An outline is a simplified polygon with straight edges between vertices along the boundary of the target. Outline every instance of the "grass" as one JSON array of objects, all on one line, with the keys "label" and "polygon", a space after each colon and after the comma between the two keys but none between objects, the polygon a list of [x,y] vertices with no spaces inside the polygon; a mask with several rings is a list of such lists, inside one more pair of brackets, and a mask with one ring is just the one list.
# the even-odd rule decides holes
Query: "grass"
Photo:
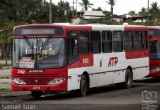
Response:
[{"label": "grass", "polygon": [[11,83],[9,82],[2,82],[4,83],[0,83],[1,87],[0,85],[0,95],[5,95],[12,94],[11,87]]},{"label": "grass", "polygon": [[4,88],[0,88],[0,97],[3,96],[11,96],[24,95],[30,94],[30,92],[26,91],[13,91],[10,89]]},{"label": "grass", "polygon": [[0,96],[3,95],[7,95],[12,94],[12,91],[9,89],[4,88],[0,88]]},{"label": "grass", "polygon": [[[0,60],[0,65],[5,65],[6,64],[6,60]],[[11,65],[11,60],[7,60],[7,64],[10,65]]]},{"label": "grass", "polygon": [[7,66],[6,64],[6,60],[4,60],[0,59],[0,69],[7,69],[11,68],[11,60],[7,60]]}]

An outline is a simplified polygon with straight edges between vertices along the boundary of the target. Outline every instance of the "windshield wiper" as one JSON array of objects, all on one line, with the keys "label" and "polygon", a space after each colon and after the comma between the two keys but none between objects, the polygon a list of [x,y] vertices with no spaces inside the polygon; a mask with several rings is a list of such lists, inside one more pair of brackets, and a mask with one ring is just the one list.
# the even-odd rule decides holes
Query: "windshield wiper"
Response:
[{"label": "windshield wiper", "polygon": [[51,36],[47,36],[49,37],[42,43],[42,49],[40,50],[43,50],[45,46],[47,46],[51,39]]},{"label": "windshield wiper", "polygon": [[25,40],[25,41],[29,47],[29,48],[33,50],[34,46],[32,44],[28,39],[26,36],[24,36]]}]

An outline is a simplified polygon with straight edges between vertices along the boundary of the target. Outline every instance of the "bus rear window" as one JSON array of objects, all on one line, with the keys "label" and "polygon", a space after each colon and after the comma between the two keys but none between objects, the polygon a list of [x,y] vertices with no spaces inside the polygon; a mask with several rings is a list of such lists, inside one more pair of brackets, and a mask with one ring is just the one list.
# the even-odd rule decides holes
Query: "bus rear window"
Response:
[{"label": "bus rear window", "polygon": [[16,28],[14,32],[14,35],[17,36],[36,36],[39,35],[37,36],[49,35],[60,36],[64,34],[64,32],[63,28],[59,27],[51,26],[25,26],[27,27]]}]

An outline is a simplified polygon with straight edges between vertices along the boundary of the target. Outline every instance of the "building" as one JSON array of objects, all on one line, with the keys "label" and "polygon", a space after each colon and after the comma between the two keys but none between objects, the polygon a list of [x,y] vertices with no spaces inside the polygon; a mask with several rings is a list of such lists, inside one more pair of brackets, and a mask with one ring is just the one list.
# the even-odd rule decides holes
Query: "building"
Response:
[{"label": "building", "polygon": [[124,17],[125,15],[124,19],[126,19],[123,21],[128,22],[142,23],[145,23],[147,20],[147,16],[142,16],[138,14],[125,14]]},{"label": "building", "polygon": [[78,11],[76,17],[73,17],[72,19],[72,23],[77,24],[83,23],[81,22],[87,23],[91,20],[97,20],[106,19],[106,15],[102,12],[104,11],[80,11],[79,13]]}]

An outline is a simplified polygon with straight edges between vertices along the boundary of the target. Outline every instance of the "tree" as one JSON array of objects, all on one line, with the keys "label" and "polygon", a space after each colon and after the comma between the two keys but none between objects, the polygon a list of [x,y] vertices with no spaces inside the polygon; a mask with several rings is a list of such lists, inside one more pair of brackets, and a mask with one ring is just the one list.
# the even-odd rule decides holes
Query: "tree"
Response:
[{"label": "tree", "polygon": [[146,8],[143,7],[139,13],[141,16],[147,16],[148,12]]},{"label": "tree", "polygon": [[10,7],[10,0],[1,0],[0,5],[0,27],[3,27],[5,23],[6,22],[11,18],[10,15],[11,11],[9,7]]},{"label": "tree", "polygon": [[130,15],[136,14],[136,12],[132,10],[128,12]]},{"label": "tree", "polygon": [[57,16],[59,20],[59,21],[64,22],[68,22],[70,19],[72,15],[72,11],[71,11],[69,2],[65,1],[67,2],[65,2],[61,0],[60,1],[59,3],[58,1],[58,6],[57,7],[58,9]]},{"label": "tree", "polygon": [[151,14],[156,14],[160,12],[160,8],[158,7],[158,3],[157,2],[153,2],[151,5],[151,7],[149,11]]},{"label": "tree", "polygon": [[88,10],[88,8],[92,8],[93,4],[89,2],[91,1],[88,0],[82,0],[82,3],[79,3],[82,8],[83,11],[83,9]]},{"label": "tree", "polygon": [[96,8],[91,10],[95,11],[104,11],[100,8],[102,7],[98,7],[96,10]]},{"label": "tree", "polygon": [[106,1],[111,7],[111,15],[113,15],[113,6],[114,6],[116,1],[114,0],[108,0],[110,1]]},{"label": "tree", "polygon": [[151,8],[149,10],[150,15],[152,15],[153,19],[150,20],[151,23],[149,24],[156,25],[160,25],[160,9],[157,2],[153,2],[151,5]]}]

